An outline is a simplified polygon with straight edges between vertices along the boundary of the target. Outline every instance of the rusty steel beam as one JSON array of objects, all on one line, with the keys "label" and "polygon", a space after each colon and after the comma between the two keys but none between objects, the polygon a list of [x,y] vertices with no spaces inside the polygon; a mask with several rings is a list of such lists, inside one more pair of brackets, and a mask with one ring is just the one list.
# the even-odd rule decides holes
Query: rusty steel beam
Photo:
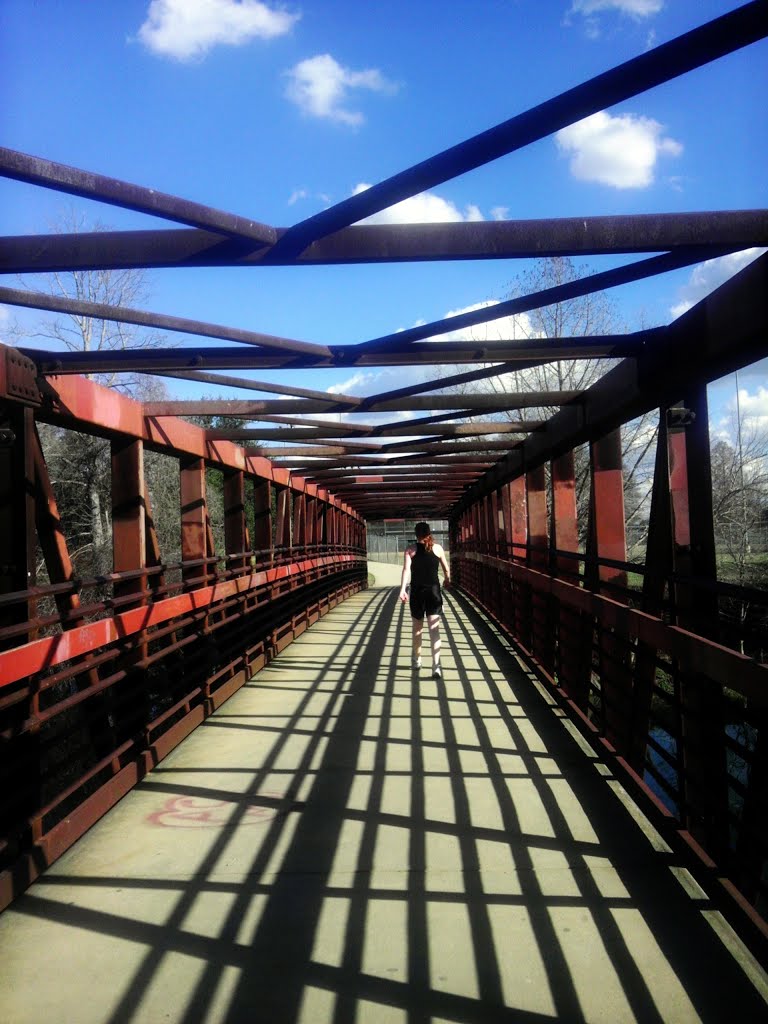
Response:
[{"label": "rusty steel beam", "polygon": [[531,109],[407,169],[295,225],[276,245],[273,251],[282,257],[298,255],[314,241],[362,220],[399,202],[526,146],[588,116],[693,70],[768,35],[768,17],[764,0],[756,0],[626,62]]},{"label": "rusty steel beam", "polygon": [[[352,226],[312,244],[296,258],[280,257],[274,251],[232,241],[208,231],[192,229],[108,231],[0,237],[0,272],[17,274],[61,271],[130,268],[255,266],[261,264],[268,253],[270,265],[326,265],[454,260],[479,260],[657,252],[693,246],[707,246],[743,248],[768,244],[768,213],[765,209],[745,210],[475,222]],[[277,239],[290,229],[277,228]]]},{"label": "rusty steel beam", "polygon": [[[410,453],[423,459],[426,455],[477,452],[508,451],[521,442],[522,438],[517,441],[478,440],[477,442],[459,442],[453,443],[445,440],[404,442],[392,445],[383,445],[377,448],[369,445],[371,451],[377,451],[383,456],[399,452]],[[263,447],[254,450],[260,455],[271,459],[292,458],[312,458],[316,456],[353,454],[357,449],[366,450],[362,444],[354,445],[350,444],[338,445],[329,443],[320,447],[309,446],[276,448]],[[323,442],[317,442],[318,446]]]},{"label": "rusty steel beam", "polygon": [[625,360],[608,372],[583,394],[580,402],[560,410],[539,430],[522,442],[514,452],[494,465],[461,502],[469,504],[484,493],[519,475],[526,467],[547,461],[581,444],[598,438],[618,426],[659,406],[673,404],[697,382],[714,380],[768,355],[768,254],[763,254],[666,328],[664,344],[647,346],[637,360]]},{"label": "rusty steel beam", "polygon": [[[156,375],[166,377],[187,380],[193,380],[210,384],[260,392],[279,394],[294,397],[316,399],[326,401],[328,392],[319,391],[261,381],[255,381],[248,379],[187,369],[183,371],[177,371],[153,370]],[[353,397],[334,393],[341,411],[348,405],[356,405],[358,399]]]},{"label": "rusty steel beam", "polygon": [[358,460],[348,460],[351,464],[347,466],[347,460],[334,460],[344,464],[335,467],[317,468],[312,473],[312,479],[328,480],[340,476],[350,475],[363,476],[369,474],[375,476],[385,472],[390,476],[400,474],[407,475],[417,474],[423,477],[428,477],[441,474],[448,471],[460,477],[473,476],[487,466],[488,462],[476,462],[468,464],[460,464],[458,470],[453,461],[438,463],[434,462],[424,463],[420,465],[393,465],[388,462],[381,462],[374,460],[374,464],[358,464]]},{"label": "rusty steel beam", "polygon": [[[635,356],[647,345],[663,342],[665,328],[661,327],[632,334],[522,341],[440,341],[400,346],[395,340],[385,351],[360,354],[355,345],[333,346],[329,354],[311,358],[306,352],[300,355],[259,347],[258,335],[252,335],[253,341],[240,347],[219,347],[147,348],[85,353],[23,348],[19,350],[36,365],[40,373],[61,375],[97,372],[143,372],[160,374],[166,371],[236,369],[306,369],[330,367],[338,368],[463,363],[515,362],[518,369],[539,360],[620,358]],[[7,302],[8,295],[35,296],[42,293],[21,292],[0,288],[0,302]],[[119,319],[123,309],[104,306],[104,319]],[[216,325],[203,325],[205,332],[187,331],[218,338]],[[153,314],[146,312],[144,326],[162,327]],[[33,302],[11,304],[34,306]],[[230,328],[220,328],[221,332],[228,333]]]},{"label": "rusty steel beam", "polygon": [[[319,458],[309,461],[303,460],[299,463],[297,459],[283,459],[276,457],[271,460],[272,464],[284,471],[286,466],[291,466],[290,472],[301,472],[302,476],[312,480],[314,471],[355,466],[420,466],[425,464],[425,455],[410,455],[394,457],[385,461],[380,459],[362,456],[351,456],[343,458]],[[483,460],[477,455],[469,455],[429,456],[429,465],[471,465],[476,468],[487,469],[493,465],[492,460]]]},{"label": "rusty steel beam", "polygon": [[[320,458],[350,454],[358,450],[357,448],[352,449],[347,446],[336,445],[330,444],[315,447],[311,446],[265,448],[261,447],[252,449],[252,451],[272,460],[306,458]],[[247,430],[242,433],[247,434]]]},{"label": "rusty steel beam", "polygon": [[182,574],[185,582],[192,582],[207,575],[207,567],[203,562],[211,553],[208,548],[208,539],[209,529],[206,493],[205,464],[202,458],[180,459],[180,505],[181,553],[182,563],[198,563],[193,565],[182,564]]},{"label": "rusty steel beam", "polygon": [[[316,481],[328,484],[333,486],[336,494],[338,488],[354,483],[359,486],[363,486],[369,481],[373,483],[387,483],[391,486],[399,486],[400,481],[406,484],[418,483],[426,489],[442,485],[444,481],[459,483],[463,487],[467,482],[476,479],[476,472],[462,473],[457,471],[433,474],[428,474],[418,470],[410,470],[406,467],[398,467],[398,471],[378,471],[372,470],[366,473],[354,470],[341,476],[323,477],[318,477]],[[400,469],[405,470],[401,475]]]},{"label": "rusty steel beam", "polygon": [[[449,437],[470,436],[479,436],[510,433],[521,434],[528,434],[540,428],[545,421],[541,420],[508,420],[499,422],[489,421],[482,421],[471,423],[436,425],[430,425],[430,433]],[[408,435],[416,421],[412,421],[406,426],[387,427],[385,436],[393,436]]]},{"label": "rusty steel beam", "polygon": [[725,255],[729,250],[712,250],[706,255],[698,248],[669,252],[577,279],[527,295],[503,301],[492,305],[403,330],[358,344],[356,348],[360,353],[387,348],[395,342],[399,345],[421,341],[443,334],[481,325],[503,318],[626,284],[692,265],[709,257]]},{"label": "rusty steel beam", "polygon": [[[296,429],[246,428],[216,428],[205,431],[208,438],[248,439],[270,441],[314,441],[343,438],[348,446],[357,447],[361,446],[345,439],[357,436],[393,437],[412,436],[420,443],[424,440],[414,428],[416,421],[410,421],[407,426],[389,424],[380,426],[362,424],[358,426],[347,423],[334,423],[324,424],[317,420],[313,421],[278,417],[296,424]],[[537,429],[543,424],[543,420],[519,421],[484,421],[466,424],[452,424],[430,425],[430,435],[451,437],[466,436],[479,436],[508,433],[527,434]],[[370,444],[371,449],[380,447],[391,450],[393,446],[377,446]],[[311,422],[317,426],[305,429],[302,425]],[[274,422],[276,417],[271,417],[270,422]]]},{"label": "rusty steel beam", "polygon": [[517,440],[492,440],[480,439],[476,441],[458,441],[454,442],[443,440],[434,442],[414,443],[411,447],[425,454],[441,454],[446,455],[455,453],[478,452],[489,452],[508,451],[522,443],[522,436]]},{"label": "rusty steel beam", "polygon": [[[386,444],[373,440],[361,440],[351,433],[332,430],[327,431],[294,429],[251,428],[240,431],[223,427],[220,433],[222,437],[245,437],[266,442],[294,442],[298,444],[308,444],[307,453],[313,445],[322,447],[344,445],[351,451],[357,450],[377,452],[385,450]],[[360,437],[366,438],[370,436],[365,432],[361,432]],[[276,451],[280,451],[279,446]]]},{"label": "rusty steel beam", "polygon": [[[409,421],[407,426],[389,424],[379,427],[364,425],[358,428],[345,424],[333,424],[333,428],[308,431],[281,431],[278,438],[278,432],[267,429],[229,432],[225,429],[214,432],[221,435],[237,437],[248,436],[257,440],[262,434],[264,440],[304,440],[324,438],[347,438],[358,433],[362,436],[389,437],[413,437],[413,444],[421,444],[428,440],[437,440],[441,437],[466,437],[513,433],[518,434],[528,434],[540,428],[545,420],[486,421],[464,424],[447,424],[435,425],[432,421],[438,417],[430,417],[429,432],[432,437],[419,436],[419,431],[414,429],[418,421]],[[395,445],[383,445],[381,450],[393,450]],[[408,442],[398,442],[401,445]]]},{"label": "rusty steel beam", "polygon": [[388,399],[402,398],[450,388],[495,376],[520,370],[519,364],[511,362],[489,366],[484,366],[478,369],[442,377],[438,376],[433,381],[426,381],[398,389],[380,393],[367,398],[361,407],[362,409],[374,407],[383,400]]},{"label": "rusty steel beam", "polygon": [[158,191],[13,150],[0,147],[0,174],[4,177],[57,190],[65,193],[156,216],[198,228],[211,229],[218,234],[256,243],[260,247],[273,245],[277,237],[275,228],[264,224]]},{"label": "rusty steel beam", "polygon": [[[11,305],[86,316],[98,319],[135,324],[140,326],[237,342],[260,347],[267,351],[303,354],[323,359],[332,359],[332,351],[326,346],[172,316],[124,307],[17,289],[0,288],[0,302]],[[57,373],[67,365],[71,368],[66,372],[88,372],[120,363],[120,352],[98,354],[102,366],[93,368],[87,359],[73,370],[73,360],[67,361],[67,353],[49,353],[52,365],[40,367],[47,373]],[[162,359],[164,354],[149,357],[148,352],[159,350],[146,350],[140,358],[149,360],[156,358]],[[83,360],[85,353],[70,353]],[[196,368],[195,356],[191,354],[192,368]],[[29,351],[41,356],[34,349]]]},{"label": "rusty steel beam", "polygon": [[[500,408],[509,409],[552,407],[566,404],[578,399],[584,393],[576,390],[562,390],[530,393],[509,393],[500,395],[478,394],[415,396],[404,399],[385,399],[372,406],[368,405],[365,411],[407,411],[452,409],[459,405],[465,408],[476,409]],[[257,419],[262,414],[282,411],[286,413],[320,413],[334,411],[335,399],[324,401],[312,400],[261,400],[211,400],[150,402],[144,404],[145,416],[154,418],[200,415],[223,415],[245,419]]]},{"label": "rusty steel beam", "polygon": [[291,426],[307,428],[311,427],[321,429],[330,426],[339,431],[339,436],[364,436],[373,431],[375,427],[334,420],[328,421],[303,417],[295,417],[266,414],[259,422],[276,423]]}]

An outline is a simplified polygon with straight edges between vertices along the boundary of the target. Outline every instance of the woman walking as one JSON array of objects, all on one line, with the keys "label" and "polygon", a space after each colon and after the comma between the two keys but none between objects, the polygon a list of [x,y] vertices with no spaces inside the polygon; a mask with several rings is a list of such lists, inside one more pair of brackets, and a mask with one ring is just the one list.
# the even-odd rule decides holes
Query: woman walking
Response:
[{"label": "woman walking", "polygon": [[[439,567],[443,567],[444,585],[450,585],[450,574],[442,546],[434,541],[429,526],[425,521],[415,525],[416,544],[409,547],[405,552],[401,582],[400,599],[403,603],[409,600],[413,631],[412,641],[413,667],[418,670],[421,666],[421,648],[424,616],[427,617],[432,656],[433,676],[438,679],[442,676],[440,660],[441,644],[439,621],[442,604],[442,596],[438,573]],[[410,601],[407,588],[410,582]]]}]

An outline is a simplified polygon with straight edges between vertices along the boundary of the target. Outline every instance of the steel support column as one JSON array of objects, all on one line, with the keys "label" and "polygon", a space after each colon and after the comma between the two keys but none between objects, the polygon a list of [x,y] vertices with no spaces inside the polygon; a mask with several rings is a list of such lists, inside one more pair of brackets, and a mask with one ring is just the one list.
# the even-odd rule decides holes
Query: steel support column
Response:
[{"label": "steel support column", "polygon": [[135,604],[142,604],[146,599],[146,573],[134,571],[146,569],[146,529],[143,442],[139,440],[114,439],[111,444],[113,569],[115,573],[129,572],[134,574],[131,578],[114,582],[114,591],[116,598],[135,594]]},{"label": "steel support column", "polygon": [[[685,407],[692,412],[677,444],[672,473],[679,475],[675,516],[674,568],[679,581],[675,588],[675,609],[678,625],[715,640],[718,630],[718,608],[715,590],[706,583],[715,584],[717,573],[713,520],[709,421],[706,384],[702,384],[685,396]],[[728,855],[728,803],[724,723],[725,709],[722,689],[702,673],[680,672],[681,725],[687,823],[691,832],[722,863]],[[683,487],[688,501],[683,501]]]},{"label": "steel support column", "polygon": [[278,557],[282,560],[290,560],[291,534],[290,509],[290,489],[286,487],[278,487],[277,492],[276,521],[275,528],[275,546]]},{"label": "steel support column", "polygon": [[245,552],[250,548],[245,515],[245,476],[243,471],[225,471],[223,476],[224,523],[225,551],[227,556],[226,567],[229,572],[241,573],[248,568],[249,560]]},{"label": "steel support column", "polygon": [[[529,565],[543,573],[547,573],[549,557],[549,537],[545,467],[541,465],[527,473],[527,509],[528,513]],[[549,600],[543,593],[534,592],[532,596],[532,652],[547,673],[552,676],[554,669],[554,655],[549,618]]]},{"label": "steel support column", "polygon": [[[552,571],[557,577],[571,581],[578,576],[579,564],[577,559],[568,557],[568,552],[576,553],[578,549],[578,534],[574,453],[569,452],[551,462],[552,502]],[[591,654],[589,645],[584,645],[584,624],[580,615],[572,609],[561,605],[557,608],[557,620],[554,624],[557,638],[557,670],[558,680],[570,697],[583,707],[586,700],[586,693],[582,685],[584,674],[581,670],[583,659]]]},{"label": "steel support column", "polygon": [[258,479],[254,481],[253,499],[254,503],[254,532],[253,545],[258,555],[259,562],[271,564],[274,558],[274,548],[272,514],[272,484],[270,480]]},{"label": "steel support column", "polygon": [[[114,599],[120,610],[145,604],[147,600],[146,552],[147,548],[145,503],[144,455],[143,441],[134,439],[114,438],[111,442],[112,524],[113,569],[116,574],[126,573],[128,578],[116,580],[113,586]],[[108,691],[107,702],[113,722],[115,748],[132,735],[140,724],[148,721],[150,700],[146,672],[132,668],[147,657],[148,643],[143,631],[138,637],[133,651],[125,657],[126,676]]]},{"label": "steel support column", "polygon": [[[0,428],[2,435],[0,442],[0,593],[24,592],[35,583],[34,478],[34,422],[32,409],[9,406],[0,410]],[[2,608],[2,625],[13,625],[29,621],[35,617],[35,605],[33,599],[26,599]],[[14,646],[24,639],[17,636],[10,642]],[[26,635],[31,640],[34,634],[33,630]]]},{"label": "steel support column", "polygon": [[[616,600],[625,600],[627,576],[624,568],[604,564],[604,560],[626,562],[626,548],[622,458],[620,430],[616,429],[590,445],[592,514],[591,522],[592,538],[592,553],[596,561],[597,590]],[[618,639],[609,628],[598,622],[599,646],[599,670],[603,723],[606,736],[610,741],[625,749],[631,685],[628,674],[629,654],[625,642]]]},{"label": "steel support column", "polygon": [[211,570],[204,560],[211,554],[208,548],[208,538],[209,530],[206,497],[205,463],[203,459],[192,458],[180,461],[181,541],[182,573],[185,583],[203,582]]}]

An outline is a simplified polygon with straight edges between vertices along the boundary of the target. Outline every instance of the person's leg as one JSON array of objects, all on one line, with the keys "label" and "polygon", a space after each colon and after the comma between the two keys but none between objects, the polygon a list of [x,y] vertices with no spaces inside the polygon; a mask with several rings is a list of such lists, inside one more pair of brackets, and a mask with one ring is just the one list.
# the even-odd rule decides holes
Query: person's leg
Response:
[{"label": "person's leg", "polygon": [[441,644],[440,625],[440,618],[439,614],[427,616],[432,656],[433,671],[438,674],[441,670],[440,665]]},{"label": "person's leg", "polygon": [[423,625],[423,619],[412,617],[412,651],[413,663],[415,667],[420,667],[421,647],[422,643]]}]

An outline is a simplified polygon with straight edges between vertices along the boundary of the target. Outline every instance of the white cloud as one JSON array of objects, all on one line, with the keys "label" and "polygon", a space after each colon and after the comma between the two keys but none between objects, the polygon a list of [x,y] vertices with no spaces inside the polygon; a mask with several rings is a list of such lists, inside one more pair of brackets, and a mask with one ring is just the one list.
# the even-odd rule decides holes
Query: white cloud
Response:
[{"label": "white cloud", "polygon": [[[434,340],[440,341],[455,340],[485,341],[504,340],[523,340],[537,336],[531,324],[530,318],[527,313],[521,313],[495,319],[485,324],[462,328],[435,336]],[[447,311],[445,319],[484,309],[489,309],[497,305],[500,300],[487,300],[458,309]]]},{"label": "white cloud", "polygon": [[[473,221],[485,220],[479,208],[474,204],[468,204],[463,213],[451,202],[433,193],[425,192],[402,201],[365,219],[362,223],[395,224],[410,224]],[[353,195],[357,195],[372,187],[366,183],[358,183],[353,190]]]},{"label": "white cloud", "polygon": [[[365,393],[370,387],[371,383],[381,378],[382,374],[374,372],[357,372],[346,380],[328,387],[328,392],[334,394],[356,394]],[[368,393],[375,393],[376,389],[374,389]],[[384,371],[385,374],[391,371]]]},{"label": "white cloud", "polygon": [[570,170],[575,178],[585,181],[593,181],[621,189],[647,187],[653,183],[655,166],[659,156],[680,156],[684,147],[674,139],[663,136],[663,126],[652,119],[631,114],[613,116],[601,111],[557,132],[555,137],[558,147],[570,156]]},{"label": "white cloud", "polygon": [[756,393],[752,394],[744,388],[739,388],[739,406],[747,428],[761,432],[768,431],[768,388],[759,385]]},{"label": "white cloud", "polygon": [[355,89],[366,89],[374,92],[391,94],[397,90],[396,84],[386,79],[378,69],[354,71],[341,65],[329,54],[322,54],[302,61],[285,73],[289,79],[285,95],[306,114],[336,121],[355,127],[364,121],[363,113],[348,108],[348,91]]},{"label": "white cloud", "polygon": [[581,14],[588,17],[603,11],[614,10],[637,19],[651,16],[659,12],[663,6],[663,0],[574,0],[569,13]]},{"label": "white cloud", "polygon": [[298,201],[302,199],[308,198],[309,194],[307,190],[303,188],[299,188],[294,190],[288,200],[288,205],[294,205]]},{"label": "white cloud", "polygon": [[259,0],[151,0],[146,19],[139,29],[138,38],[153,53],[183,61],[201,58],[215,45],[242,45],[255,38],[270,39],[287,33],[301,16],[272,8]]},{"label": "white cloud", "polygon": [[502,221],[508,219],[509,208],[504,206],[496,206],[491,208],[491,216],[494,221]]},{"label": "white cloud", "polygon": [[673,319],[680,316],[731,277],[768,250],[754,247],[744,250],[708,260],[694,268],[687,283],[679,292],[679,301],[669,310]]}]

